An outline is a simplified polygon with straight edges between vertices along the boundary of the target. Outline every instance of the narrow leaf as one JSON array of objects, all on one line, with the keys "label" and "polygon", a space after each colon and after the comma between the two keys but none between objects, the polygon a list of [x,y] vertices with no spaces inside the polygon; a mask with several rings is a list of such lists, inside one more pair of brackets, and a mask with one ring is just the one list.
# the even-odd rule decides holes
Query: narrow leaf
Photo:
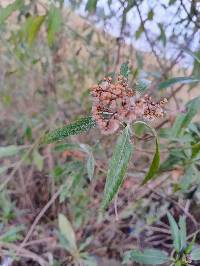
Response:
[{"label": "narrow leaf", "polygon": [[141,80],[137,80],[136,84],[135,88],[136,86],[136,91],[137,91],[142,94],[146,91],[150,83],[150,81],[143,79],[139,79]]},{"label": "narrow leaf", "polygon": [[180,240],[181,250],[185,249],[185,248],[187,244],[187,237],[186,226],[186,222],[184,217],[182,215],[179,220],[180,236]]},{"label": "narrow leaf", "polygon": [[22,235],[22,231],[24,230],[24,226],[22,225],[18,225],[20,226],[17,226],[10,228],[7,232],[0,236],[0,241],[8,243],[16,242],[14,241],[21,240],[23,238]]},{"label": "narrow leaf", "polygon": [[98,0],[88,0],[86,6],[85,10],[91,13],[94,13],[96,11],[97,3]]},{"label": "narrow leaf", "polygon": [[200,153],[200,142],[197,143],[192,146],[192,154],[191,158],[193,159],[199,155]]},{"label": "narrow leaf", "polygon": [[145,176],[143,181],[142,184],[143,185],[153,178],[154,178],[156,173],[158,172],[160,163],[160,153],[158,139],[156,131],[151,126],[146,123],[142,121],[137,121],[133,124],[139,124],[144,125],[150,129],[153,133],[155,137],[156,141],[156,148],[154,156],[148,171]]},{"label": "narrow leaf", "polygon": [[190,254],[190,258],[195,261],[196,261],[200,260],[200,247],[195,248]]},{"label": "narrow leaf", "polygon": [[135,37],[137,41],[141,36],[144,31],[144,27],[143,24],[140,24],[140,25],[136,32],[135,33]]},{"label": "narrow leaf", "polygon": [[175,220],[172,215],[168,212],[167,213],[167,214],[170,225],[171,232],[173,240],[173,244],[176,251],[179,252],[181,250],[180,235],[179,229],[177,224]]},{"label": "narrow leaf", "polygon": [[176,78],[172,78],[165,81],[159,84],[158,88],[159,90],[164,89],[179,83],[180,84],[188,84],[198,82],[200,82],[200,79],[199,78],[191,77],[174,77]]},{"label": "narrow leaf", "polygon": [[129,72],[128,62],[122,64],[120,69],[120,73],[124,78],[128,78]]},{"label": "narrow leaf", "polygon": [[200,97],[197,97],[193,99],[186,104],[186,112],[183,114],[178,115],[172,128],[171,129],[171,137],[178,137],[182,130],[182,129],[187,128],[195,115],[199,112],[200,108]]},{"label": "narrow leaf", "polygon": [[42,171],[44,163],[44,162],[43,158],[37,150],[34,150],[33,153],[33,160],[36,166],[39,171]]},{"label": "narrow leaf", "polygon": [[3,166],[1,167],[0,168],[0,175],[4,173],[8,168],[9,167]]},{"label": "narrow leaf", "polygon": [[93,118],[91,117],[83,117],[73,123],[67,125],[61,128],[59,128],[51,132],[47,133],[44,137],[42,141],[44,143],[50,143],[63,140],[65,138],[72,135],[75,135],[83,133],[96,126],[96,124]]},{"label": "narrow leaf", "polygon": [[46,16],[37,16],[33,17],[29,17],[26,24],[25,29],[26,40],[29,46],[32,46],[33,42],[34,42],[41,27],[44,21]]},{"label": "narrow leaf", "polygon": [[156,137],[156,150],[152,161],[149,169],[142,183],[142,185],[143,185],[153,178],[155,177],[155,175],[157,172],[159,168],[160,162],[160,154],[158,140]]},{"label": "narrow leaf", "polygon": [[73,250],[77,250],[76,241],[76,239],[75,234],[70,222],[69,221],[63,214],[59,214],[58,219],[59,229],[61,233],[61,234],[68,242],[70,246]]},{"label": "narrow leaf", "polygon": [[199,65],[200,63],[200,51],[196,52],[193,52],[188,49],[183,49],[183,50],[194,58]]},{"label": "narrow leaf", "polygon": [[62,20],[62,15],[60,9],[55,7],[56,6],[51,5],[51,7],[48,14],[48,26],[47,33],[48,43],[50,47],[52,46],[55,40],[55,37],[56,33],[60,31]]},{"label": "narrow leaf", "polygon": [[95,162],[94,158],[92,153],[90,153],[88,158],[87,161],[87,171],[89,179],[92,180],[93,176],[94,176]]},{"label": "narrow leaf", "polygon": [[2,147],[0,147],[0,158],[12,156],[16,155],[20,150],[20,147],[19,146],[11,145],[10,146]]},{"label": "narrow leaf", "polygon": [[166,46],[167,38],[166,40],[166,35],[162,24],[160,23],[158,23],[158,26],[160,30],[160,38],[162,41],[164,46]]},{"label": "narrow leaf", "polygon": [[154,16],[154,12],[152,8],[148,13],[148,17],[147,15],[148,20],[151,20],[149,21],[153,20]]},{"label": "narrow leaf", "polygon": [[117,141],[112,158],[110,162],[105,186],[103,200],[101,205],[102,209],[106,209],[118,191],[124,179],[127,168],[132,154],[133,146],[131,143],[130,138],[130,130],[129,126],[127,126],[119,137]]},{"label": "narrow leaf", "polygon": [[192,241],[188,244],[184,251],[186,255],[187,254],[190,254],[193,249],[194,244],[196,239],[196,233],[193,237]]},{"label": "narrow leaf", "polygon": [[177,0],[170,0],[169,3],[169,5],[173,5]]},{"label": "narrow leaf", "polygon": [[148,265],[160,265],[165,263],[169,261],[170,259],[166,253],[160,250],[154,249],[145,249],[143,252],[135,250],[136,251],[131,251],[129,254],[130,260],[138,263],[142,263]]},{"label": "narrow leaf", "polygon": [[5,22],[5,21],[12,13],[18,9],[19,9],[23,6],[24,2],[24,0],[16,0],[16,1],[11,4],[10,4],[4,8],[1,8],[0,11],[0,25]]}]

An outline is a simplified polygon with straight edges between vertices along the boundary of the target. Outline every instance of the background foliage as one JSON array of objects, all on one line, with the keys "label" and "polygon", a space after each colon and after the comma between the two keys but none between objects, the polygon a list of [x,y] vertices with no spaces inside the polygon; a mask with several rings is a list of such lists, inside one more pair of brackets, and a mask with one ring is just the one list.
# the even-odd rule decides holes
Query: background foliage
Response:
[{"label": "background foliage", "polygon": [[[200,257],[199,245],[200,157],[200,123],[199,118],[200,100],[199,96],[200,62],[199,42],[200,30],[200,7],[198,1],[175,0],[165,1],[132,0],[114,1],[89,0],[51,1],[41,0],[35,1],[18,0],[14,1],[0,1],[0,129],[0,249],[1,265],[122,265],[132,265],[150,263],[154,265],[198,265]],[[155,100],[166,96],[169,101],[165,118],[154,123],[136,122],[131,128],[125,127],[123,131],[111,136],[102,136],[91,116],[90,86],[99,82],[103,77],[120,71],[141,94],[149,93]],[[105,209],[103,213],[99,209]]]}]

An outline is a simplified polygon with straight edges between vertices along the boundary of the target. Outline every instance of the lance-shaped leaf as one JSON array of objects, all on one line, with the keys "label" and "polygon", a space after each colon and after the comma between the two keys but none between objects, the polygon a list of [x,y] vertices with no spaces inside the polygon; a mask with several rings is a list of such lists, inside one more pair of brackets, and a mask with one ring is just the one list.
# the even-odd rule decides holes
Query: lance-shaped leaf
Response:
[{"label": "lance-shaped leaf", "polygon": [[147,90],[150,83],[150,81],[145,79],[141,79],[137,80],[135,87],[136,91],[137,91],[142,94]]},{"label": "lance-shaped leaf", "polygon": [[170,133],[171,137],[178,137],[179,135],[182,131],[182,129],[187,128],[195,115],[199,112],[200,108],[200,97],[197,97],[189,101],[186,105],[186,112],[177,116],[173,126],[171,129]]},{"label": "lance-shaped leaf", "polygon": [[[133,261],[139,263],[141,263],[147,265],[160,265],[165,263],[169,261],[170,259],[168,255],[164,252],[160,250],[154,249],[144,249],[144,251],[142,252],[138,250],[131,251],[126,253],[125,255],[124,262]],[[127,257],[128,259],[125,258]]]},{"label": "lance-shaped leaf", "polygon": [[177,224],[175,220],[172,215],[168,212],[167,215],[170,225],[171,232],[173,240],[173,244],[176,251],[179,252],[181,249],[181,238],[179,229]]},{"label": "lance-shaped leaf", "polygon": [[76,241],[76,237],[73,229],[71,224],[67,218],[62,214],[59,214],[58,219],[59,229],[63,237],[67,240],[69,245],[73,252],[77,250]]},{"label": "lance-shaped leaf", "polygon": [[86,5],[85,10],[91,13],[94,13],[96,11],[97,5],[98,0],[88,0]]},{"label": "lance-shaped leaf", "polygon": [[91,152],[88,157],[87,162],[87,170],[88,176],[90,180],[91,181],[94,175],[95,165],[95,160],[93,155],[92,152]]},{"label": "lance-shaped leaf", "polygon": [[16,155],[21,149],[21,147],[20,146],[10,145],[9,146],[1,147],[0,148],[0,158],[12,156]]},{"label": "lance-shaped leaf", "polygon": [[128,62],[122,64],[120,69],[120,73],[124,78],[128,78],[129,73],[130,71],[128,66]]},{"label": "lance-shaped leaf", "polygon": [[188,84],[200,82],[200,79],[195,77],[174,77],[176,78],[172,78],[165,81],[159,84],[158,88],[159,90],[167,88],[176,84]]},{"label": "lance-shaped leaf", "polygon": [[60,31],[62,20],[62,14],[60,10],[60,8],[58,8],[53,5],[52,4],[48,14],[48,21],[47,19],[48,24],[47,37],[49,46],[51,47],[53,44],[55,40],[55,37],[56,33]]},{"label": "lance-shaped leaf", "polygon": [[181,216],[179,220],[180,236],[180,240],[181,250],[185,249],[187,244],[187,237],[186,222],[185,217]]},{"label": "lance-shaped leaf", "polygon": [[19,9],[23,6],[24,2],[24,0],[16,0],[16,1],[10,4],[4,8],[1,8],[0,11],[0,25],[15,11],[18,9]]},{"label": "lance-shaped leaf", "polygon": [[157,172],[159,168],[160,162],[160,154],[158,140],[156,137],[156,148],[154,156],[149,169],[142,183],[143,185],[153,178],[155,177],[155,175]]},{"label": "lance-shaped leaf", "polygon": [[144,122],[142,121],[137,121],[133,124],[140,124],[144,125],[150,129],[153,133],[155,137],[156,141],[156,148],[154,156],[148,171],[145,176],[144,181],[143,179],[142,185],[143,185],[153,178],[154,178],[159,168],[160,162],[160,153],[158,139],[156,131],[150,126]]},{"label": "lance-shaped leaf", "polygon": [[44,137],[42,141],[44,143],[50,143],[63,140],[66,137],[73,135],[77,135],[87,131],[90,129],[95,127],[96,125],[96,124],[93,118],[91,116],[89,117],[85,117],[81,118],[73,123],[67,125],[63,127],[57,129],[51,132],[47,133]]},{"label": "lance-shaped leaf", "polygon": [[197,157],[200,153],[200,142],[197,143],[193,145],[192,146],[192,154],[191,158],[193,159]]},{"label": "lance-shaped leaf", "polygon": [[130,130],[129,126],[127,126],[119,137],[116,144],[112,158],[110,162],[105,186],[103,200],[101,206],[102,209],[106,209],[118,191],[124,179],[128,165],[129,162],[132,154],[133,148],[133,146],[130,140]]},{"label": "lance-shaped leaf", "polygon": [[27,25],[26,24],[26,28],[27,44],[28,42],[29,46],[31,46],[35,40],[40,29],[44,21],[46,16],[35,16],[37,17],[32,17],[28,18]]},{"label": "lance-shaped leaf", "polygon": [[200,247],[198,247],[194,248],[194,249],[190,254],[191,259],[194,261],[200,261]]}]

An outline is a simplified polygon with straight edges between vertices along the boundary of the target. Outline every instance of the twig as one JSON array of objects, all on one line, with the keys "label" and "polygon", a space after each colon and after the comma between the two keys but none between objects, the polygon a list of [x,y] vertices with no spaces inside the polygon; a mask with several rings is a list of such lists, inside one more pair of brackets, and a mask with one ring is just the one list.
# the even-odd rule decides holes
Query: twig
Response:
[{"label": "twig", "polygon": [[145,23],[143,19],[140,11],[139,6],[137,3],[137,1],[135,1],[135,3],[137,10],[142,26],[143,27],[145,36],[151,47],[151,49],[161,69],[163,69],[163,65],[162,62],[161,62],[159,57],[150,38],[149,39],[148,33],[145,27]]},{"label": "twig", "polygon": [[161,194],[154,190],[152,190],[153,193],[159,196],[164,199],[169,201],[178,207],[193,223],[196,229],[198,228],[198,224],[195,218],[188,212],[186,208],[185,208],[179,203],[169,197],[165,195]]},{"label": "twig", "polygon": [[54,194],[50,200],[42,209],[35,219],[27,234],[22,243],[21,243],[18,251],[17,254],[18,255],[21,250],[25,245],[26,243],[29,239],[35,229],[36,226],[45,213],[54,202],[57,198],[61,192],[63,188],[62,186],[61,186],[58,191]]},{"label": "twig", "polygon": [[23,248],[21,248],[14,244],[10,243],[1,243],[0,241],[0,253],[3,255],[11,255],[11,251],[15,250],[14,251],[17,253],[13,255],[17,256],[18,254],[18,256],[26,258],[30,258],[37,262],[38,262],[39,265],[44,266],[49,266],[49,263],[46,261],[40,256],[34,253],[33,252]]},{"label": "twig", "polygon": [[114,207],[115,213],[116,221],[119,221],[118,210],[117,209],[117,205],[118,193],[115,197],[114,203]]}]

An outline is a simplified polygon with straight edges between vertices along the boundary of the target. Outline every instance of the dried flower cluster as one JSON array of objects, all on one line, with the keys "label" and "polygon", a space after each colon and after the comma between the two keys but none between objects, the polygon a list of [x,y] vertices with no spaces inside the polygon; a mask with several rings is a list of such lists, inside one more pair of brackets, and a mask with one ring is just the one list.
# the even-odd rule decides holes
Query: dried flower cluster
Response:
[{"label": "dried flower cluster", "polygon": [[111,134],[118,130],[119,127],[122,122],[130,123],[140,118],[151,121],[157,118],[163,117],[164,113],[163,106],[167,101],[167,99],[162,100],[158,103],[154,103],[151,98],[147,95],[143,96],[138,96],[135,91],[131,88],[129,88],[127,79],[120,75],[119,74],[117,80],[114,84],[112,77],[103,78],[105,79],[98,85],[94,85],[91,89],[91,93],[93,97],[93,101],[92,114],[96,121],[100,129],[103,134]]}]

